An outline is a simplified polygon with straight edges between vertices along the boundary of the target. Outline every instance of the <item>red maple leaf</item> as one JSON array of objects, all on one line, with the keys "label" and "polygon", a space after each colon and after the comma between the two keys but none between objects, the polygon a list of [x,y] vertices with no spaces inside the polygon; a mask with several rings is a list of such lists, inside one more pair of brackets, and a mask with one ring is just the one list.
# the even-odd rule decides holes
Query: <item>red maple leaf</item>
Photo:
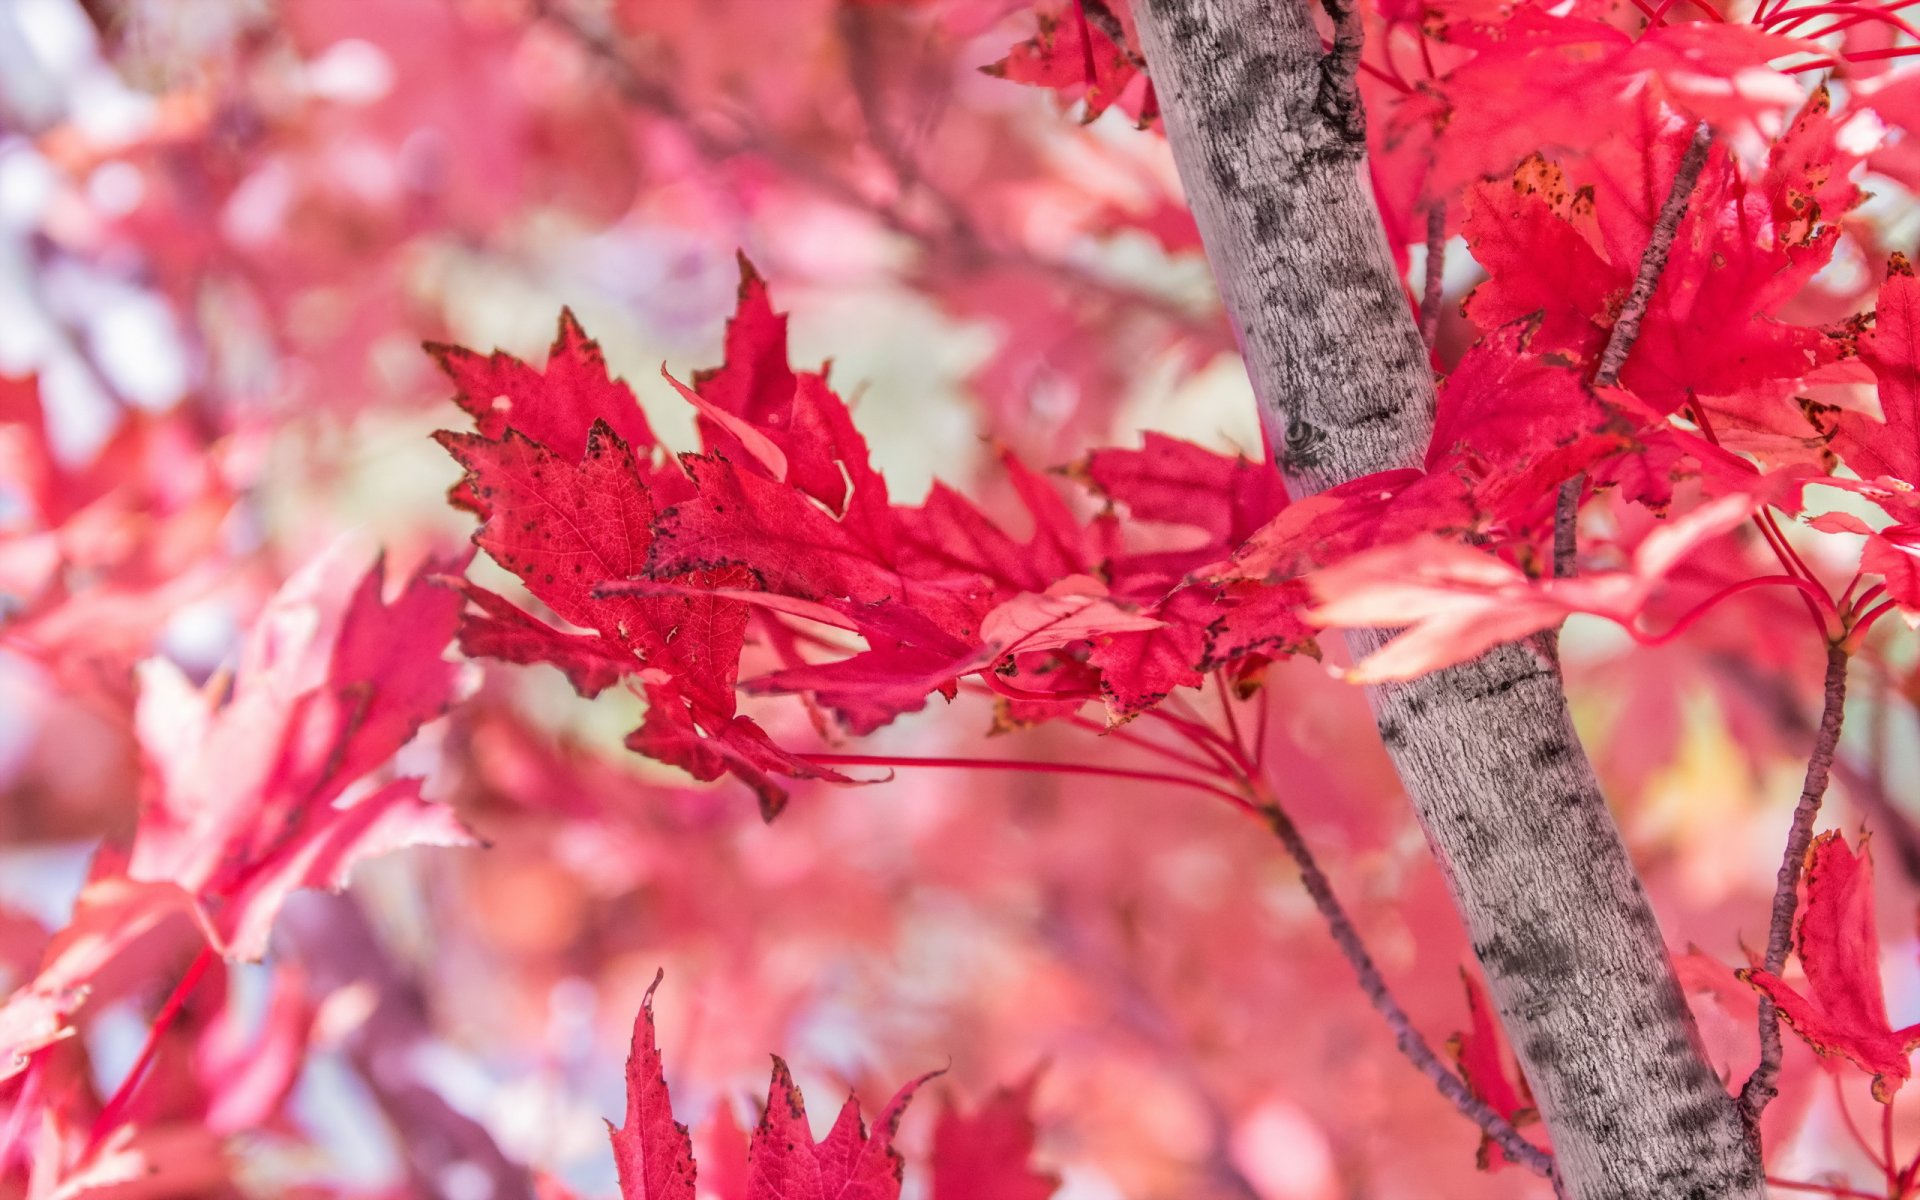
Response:
[{"label": "red maple leaf", "polygon": [[1774,1000],[1783,1019],[1821,1055],[1842,1057],[1872,1074],[1874,1097],[1887,1105],[1911,1073],[1910,1054],[1920,1043],[1920,1024],[1894,1031],[1888,1019],[1882,987],[1872,889],[1872,864],[1864,837],[1857,855],[1836,830],[1818,836],[1808,850],[1804,878],[1805,903],[1799,921],[1795,947],[1808,981],[1804,992],[1765,970],[1750,967],[1739,972],[1740,977]]},{"label": "red maple leaf", "polygon": [[[1747,26],[1690,22],[1655,25],[1634,35],[1588,15],[1529,4],[1465,14],[1440,32],[1443,42],[1474,54],[1394,112],[1386,134],[1391,145],[1418,138],[1418,129],[1438,123],[1444,132],[1434,142],[1437,155],[1427,187],[1440,195],[1483,177],[1504,174],[1525,157],[1546,148],[1593,146],[1596,130],[1625,126],[1641,103],[1657,103],[1694,120],[1736,121],[1775,111],[1800,99],[1799,86],[1787,75],[1768,69],[1768,63],[1809,48],[1804,44]],[[1516,86],[1525,79],[1552,79],[1550,89]]]},{"label": "red maple leaf", "polygon": [[456,403],[472,415],[479,435],[490,440],[500,440],[510,429],[562,456],[576,458],[585,452],[589,431],[600,421],[628,445],[650,450],[657,442],[631,388],[609,376],[600,346],[586,335],[569,309],[563,309],[545,368],[539,370],[501,351],[483,356],[453,344],[429,343],[426,348],[457,386]]},{"label": "red maple leaf", "polygon": [[449,809],[422,799],[418,778],[376,784],[371,775],[452,702],[458,666],[441,657],[457,620],[459,597],[430,579],[456,564],[429,564],[390,602],[383,596],[383,568],[377,563],[344,598],[338,593],[347,558],[339,551],[317,559],[289,580],[259,619],[232,677],[197,689],[166,659],[145,663],[135,727],[149,770],[127,870],[130,879],[177,885],[193,896],[212,940],[232,958],[258,959],[281,903],[297,888],[341,886],[356,861],[409,844],[465,845],[472,840]]},{"label": "red maple leaf", "polygon": [[[751,693],[806,693],[855,733],[868,733],[939,695],[953,699],[962,676],[979,675],[996,691],[1057,715],[1104,694],[1112,721],[1125,721],[1178,687],[1199,685],[1201,665],[1241,668],[1209,633],[1242,599],[1187,575],[1226,556],[1286,502],[1274,468],[1156,436],[1140,450],[1097,454],[1081,472],[1113,502],[1133,509],[1143,528],[1130,539],[1112,510],[1082,518],[1052,481],[1003,452],[1004,479],[1028,531],[1019,536],[948,486],[937,484],[922,505],[894,505],[847,408],[821,374],[788,366],[785,316],[774,310],[762,279],[743,261],[737,311],[727,327],[725,363],[672,386],[696,411],[704,450],[668,464],[641,425],[624,439],[606,414],[631,408],[631,393],[608,382],[600,355],[568,319],[545,373],[506,358],[438,349],[480,431],[437,435],[467,472],[452,499],[482,517],[475,541],[570,628],[562,628],[470,582],[461,642],[468,654],[558,666],[585,696],[631,676],[650,704],[628,747],[709,780],[730,773],[752,785],[770,815],[786,800],[780,777],[845,778],[781,747],[734,705],[742,654],[755,630],[778,666],[745,682]],[[1231,641],[1264,659],[1310,642],[1298,619],[1275,613],[1278,630],[1239,628]]]},{"label": "red maple leaf", "polygon": [[1350,681],[1365,682],[1404,679],[1472,658],[1494,646],[1558,625],[1571,612],[1591,613],[1631,628],[1656,586],[1697,546],[1745,522],[1758,504],[1754,497],[1736,494],[1719,498],[1656,530],[1635,549],[1631,570],[1592,573],[1573,578],[1536,580],[1512,564],[1482,550],[1430,536],[1381,546],[1343,560],[1311,576],[1308,582],[1321,603],[1308,617],[1315,624],[1345,628],[1407,628],[1347,672]]},{"label": "red maple leaf", "polygon": [[1060,1186],[1059,1176],[1035,1170],[1030,1162],[1035,1142],[1035,1127],[1030,1113],[1038,1072],[1014,1087],[997,1089],[974,1113],[964,1113],[950,1104],[942,1112],[933,1133],[932,1200],[1048,1200]]},{"label": "red maple leaf", "polygon": [[[1470,1091],[1517,1129],[1539,1121],[1525,1075],[1509,1063],[1510,1057],[1498,1022],[1484,991],[1475,979],[1462,970],[1470,1019],[1469,1029],[1450,1036],[1447,1045]],[[1481,1169],[1494,1172],[1511,1163],[1502,1147],[1483,1132],[1476,1158]]]},{"label": "red maple leaf", "polygon": [[648,988],[635,1022],[627,1065],[627,1103],[625,1124],[609,1128],[623,1200],[693,1200],[696,1171],[688,1128],[675,1120],[660,1055],[657,1048],[652,1006],[653,996],[663,977],[662,971]]},{"label": "red maple leaf", "polygon": [[[1003,60],[982,68],[984,72],[1016,82],[1056,90],[1064,100],[1085,99],[1084,121],[1091,122],[1116,103],[1141,74],[1142,63],[1127,6],[1119,0],[1069,0],[1065,4],[1037,14],[1038,30],[1034,37],[1014,47]],[[1099,11],[1121,26],[1118,42],[1110,35],[1108,23],[1090,18],[1086,6],[1098,3]],[[1124,106],[1143,123],[1154,115],[1143,97]]]},{"label": "red maple leaf", "polygon": [[1904,256],[1894,255],[1878,299],[1873,326],[1859,338],[1859,355],[1877,377],[1881,420],[1853,412],[1840,413],[1833,441],[1834,450],[1864,479],[1886,477],[1908,484],[1920,483],[1920,281]]},{"label": "red maple leaf", "polygon": [[[879,1114],[870,1137],[862,1118],[857,1098],[850,1094],[828,1136],[816,1146],[807,1120],[804,1101],[784,1061],[775,1056],[767,1104],[748,1150],[744,1200],[791,1200],[803,1196],[835,1200],[899,1200],[904,1161],[892,1144],[899,1122],[917,1089],[940,1072],[929,1073],[904,1085]],[[627,1068],[628,1098],[625,1124],[609,1128],[623,1200],[692,1200],[697,1170],[687,1127],[675,1120],[654,1033],[652,998],[661,978],[657,975],[637,1014]]]}]

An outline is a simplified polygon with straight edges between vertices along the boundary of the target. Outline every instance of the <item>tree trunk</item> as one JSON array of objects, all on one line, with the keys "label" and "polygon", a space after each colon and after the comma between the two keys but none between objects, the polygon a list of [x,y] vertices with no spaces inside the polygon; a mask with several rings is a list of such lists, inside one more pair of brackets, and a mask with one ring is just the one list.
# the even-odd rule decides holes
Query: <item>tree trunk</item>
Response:
[{"label": "tree trunk", "polygon": [[[1656,921],[1569,717],[1558,665],[1517,643],[1412,682],[1369,689],[1377,723],[1449,885],[1553,1141],[1563,1188],[1574,1200],[1672,1200],[1765,1195],[1756,1143],[1705,1057]],[[1420,465],[1432,425],[1433,384],[1427,356],[1397,278],[1365,178],[1364,118],[1350,80],[1359,49],[1355,15],[1326,0],[1340,34],[1327,53],[1303,0],[1134,0],[1134,10],[1168,135],[1284,474],[1297,497],[1373,472]],[[1349,638],[1356,656],[1377,647],[1388,634],[1369,630]]]}]

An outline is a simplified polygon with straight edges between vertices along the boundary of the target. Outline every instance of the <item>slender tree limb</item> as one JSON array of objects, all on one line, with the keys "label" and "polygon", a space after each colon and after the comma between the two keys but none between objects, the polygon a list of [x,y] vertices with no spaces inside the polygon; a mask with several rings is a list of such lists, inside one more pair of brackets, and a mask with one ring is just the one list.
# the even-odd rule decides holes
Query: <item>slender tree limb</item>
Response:
[{"label": "slender tree limb", "polygon": [[1261,812],[1282,847],[1298,868],[1305,888],[1373,1008],[1385,1019],[1399,1050],[1463,1116],[1477,1125],[1511,1160],[1545,1177],[1555,1178],[1553,1157],[1520,1134],[1511,1123],[1472,1092],[1463,1079],[1440,1059],[1393,994],[1366,947],[1360,933],[1334,893],[1329,880],[1294,823],[1277,801],[1262,797]]},{"label": "slender tree limb", "polygon": [[1642,254],[1633,285],[1614,324],[1593,377],[1596,386],[1614,387],[1637,338],[1671,253],[1672,246],[1711,148],[1712,138],[1711,128],[1703,121],[1696,128],[1652,228],[1647,246]]},{"label": "slender tree limb", "polygon": [[1584,472],[1580,472],[1563,482],[1557,494],[1553,534],[1553,577],[1557,579],[1571,578],[1578,573],[1578,546],[1577,523],[1579,504],[1585,488],[1586,476]]},{"label": "slender tree limb", "polygon": [[[1593,380],[1597,386],[1614,387],[1632,350],[1671,253],[1672,246],[1710,151],[1712,136],[1707,122],[1698,123],[1668,192],[1655,219],[1632,286],[1605,344]],[[1553,573],[1555,578],[1571,578],[1577,571],[1577,514],[1586,479],[1583,472],[1564,482],[1557,498],[1554,529]]]},{"label": "slender tree limb", "polygon": [[[1682,1196],[1759,1200],[1765,1188],[1756,1147],[1736,1105],[1707,1061],[1659,928],[1568,714],[1557,662],[1534,648],[1509,643],[1469,663],[1368,691],[1377,723],[1462,915],[1497,1008],[1527,1075],[1553,1143],[1558,1171],[1572,1200],[1667,1200]],[[1432,431],[1433,382],[1428,353],[1389,252],[1366,179],[1359,114],[1322,101],[1343,47],[1326,56],[1304,0],[1141,0],[1132,7],[1178,166],[1243,351],[1267,431],[1293,495],[1309,495],[1381,470],[1420,466]],[[1368,629],[1348,635],[1356,656],[1382,644],[1392,632]]]},{"label": "slender tree limb", "polygon": [[[1843,723],[1849,653],[1838,644],[1829,645],[1823,707],[1799,800],[1794,811],[1783,856],[1778,870],[1763,968],[1776,975],[1785,967],[1798,901],[1797,886],[1835,759]],[[1740,1092],[1742,1111],[1755,1123],[1776,1093],[1782,1050],[1778,1011],[1770,997],[1762,996],[1759,1016],[1760,1062]]]},{"label": "slender tree limb", "polygon": [[1420,306],[1420,328],[1422,340],[1430,351],[1435,349],[1442,304],[1446,246],[1446,206],[1444,201],[1436,201],[1428,208],[1422,296]]}]

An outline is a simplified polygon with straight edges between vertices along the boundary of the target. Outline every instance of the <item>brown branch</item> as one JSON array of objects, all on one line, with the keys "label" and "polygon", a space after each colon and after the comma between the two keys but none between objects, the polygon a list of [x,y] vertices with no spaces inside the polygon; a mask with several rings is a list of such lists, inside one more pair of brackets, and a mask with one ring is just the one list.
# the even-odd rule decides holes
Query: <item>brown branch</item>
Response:
[{"label": "brown branch", "polygon": [[1579,472],[1562,483],[1556,498],[1553,534],[1553,577],[1557,579],[1572,578],[1577,572],[1578,539],[1577,521],[1580,499],[1585,487],[1586,477],[1584,472]]},{"label": "brown branch", "polygon": [[[1637,339],[1711,147],[1711,128],[1703,121],[1696,128],[1653,225],[1629,293],[1614,324],[1593,377],[1595,386],[1614,387]],[[1553,577],[1570,579],[1577,571],[1577,516],[1580,499],[1585,487],[1585,474],[1580,472],[1565,482],[1557,496],[1554,527]]]},{"label": "brown branch", "polygon": [[1420,306],[1420,327],[1422,339],[1430,351],[1436,347],[1443,292],[1446,240],[1446,207],[1444,201],[1436,201],[1427,212],[1426,251],[1422,296]]},{"label": "brown branch", "polygon": [[1598,386],[1613,387],[1640,333],[1641,326],[1656,291],[1689,202],[1708,156],[1712,139],[1711,128],[1704,121],[1697,126],[1650,233],[1649,242],[1642,255],[1632,288],[1612,329],[1592,381]]},{"label": "brown branch", "polygon": [[[1793,814],[1773,897],[1768,940],[1763,965],[1766,971],[1776,975],[1785,967],[1798,901],[1797,885],[1834,762],[1843,722],[1849,653],[1838,644],[1829,645],[1823,708],[1800,797]],[[1739,1094],[1742,1110],[1755,1123],[1776,1093],[1782,1050],[1778,1011],[1770,997],[1762,995],[1758,1025],[1762,1059]]]},{"label": "brown branch", "polygon": [[1392,993],[1354,923],[1337,898],[1328,879],[1297,828],[1276,800],[1263,796],[1260,810],[1277,839],[1299,870],[1305,888],[1371,1004],[1392,1030],[1397,1048],[1463,1116],[1476,1124],[1511,1160],[1557,1182],[1552,1156],[1521,1135],[1507,1119],[1474,1094],[1464,1081],[1439,1058]]}]

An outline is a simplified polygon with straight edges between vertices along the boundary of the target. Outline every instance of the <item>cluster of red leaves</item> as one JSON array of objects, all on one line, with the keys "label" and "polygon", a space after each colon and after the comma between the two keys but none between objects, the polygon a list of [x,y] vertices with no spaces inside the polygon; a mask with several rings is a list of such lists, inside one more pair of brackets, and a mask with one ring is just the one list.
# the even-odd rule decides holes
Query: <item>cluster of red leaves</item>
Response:
[{"label": "cluster of red leaves", "polygon": [[[130,847],[102,846],[68,923],[48,944],[37,972],[0,1006],[0,1081],[15,1088],[8,1139],[32,1130],[29,1112],[67,1133],[44,1140],[32,1155],[32,1187],[81,1191],[126,1172],[151,1175],[176,1150],[204,1171],[219,1161],[203,1144],[189,1154],[127,1105],[152,1061],[153,1042],[99,1113],[74,1113],[66,1075],[83,1066],[42,1053],[73,1036],[81,1010],[110,1002],[140,984],[129,964],[166,959],[193,941],[201,946],[178,995],[183,997],[218,960],[258,960],[283,903],[296,889],[342,887],[358,861],[410,845],[465,845],[473,840],[450,810],[421,796],[419,778],[386,778],[392,757],[455,700],[460,666],[442,656],[454,633],[460,597],[432,581],[460,562],[428,563],[390,599],[380,563],[355,577],[353,555],[336,548],[293,575],[259,616],[234,671],[197,686],[166,658],[142,663],[133,727],[144,759],[141,804]],[[290,1086],[305,1046],[296,1006],[262,1033],[279,1049],[231,1045],[234,1032],[201,1037],[199,1053],[217,1055],[206,1067],[202,1142],[265,1119]],[[21,1148],[0,1141],[0,1162]]]},{"label": "cluster of red leaves", "polygon": [[1139,450],[1101,450],[1077,472],[1109,505],[1083,519],[1049,482],[1007,454],[1002,460],[1028,530],[1022,537],[942,483],[919,505],[894,505],[845,406],[821,372],[794,372],[787,363],[785,322],[747,267],[723,367],[671,385],[698,413],[704,452],[670,458],[650,432],[630,389],[608,379],[598,350],[565,315],[544,373],[508,357],[435,347],[478,431],[439,437],[467,471],[452,499],[483,519],[475,542],[521,581],[533,598],[581,632],[560,629],[470,582],[460,644],[471,656],[556,664],[584,696],[631,677],[649,704],[629,747],[707,780],[728,772],[752,785],[770,817],[786,800],[781,778],[846,778],[777,745],[735,705],[734,686],[750,633],[765,646],[777,669],[744,682],[748,692],[807,695],[849,731],[864,735],[975,677],[1002,697],[1004,721],[1026,724],[1104,698],[1112,722],[1125,721],[1180,687],[1199,687],[1207,670],[1249,680],[1271,657],[1312,646],[1304,626],[1284,608],[1248,603],[1192,573],[1223,558],[1284,505],[1284,492],[1273,469],[1159,436]]},{"label": "cluster of red leaves", "polygon": [[[1568,173],[1537,158],[1522,165],[1511,181],[1469,187],[1465,237],[1490,277],[1468,297],[1463,310],[1485,333],[1444,383],[1427,487],[1455,425],[1448,408],[1492,348],[1509,343],[1534,377],[1508,372],[1487,389],[1465,443],[1498,448],[1489,458],[1508,507],[1484,506],[1468,529],[1479,550],[1431,536],[1381,547],[1314,578],[1319,622],[1341,626],[1408,625],[1411,632],[1361,668],[1358,678],[1399,678],[1441,666],[1584,612],[1612,619],[1646,642],[1667,637],[1635,628],[1654,586],[1689,554],[1766,507],[1807,518],[1811,529],[1864,535],[1859,574],[1883,579],[1875,589],[1909,612],[1920,611],[1907,552],[1914,439],[1914,284],[1905,258],[1893,255],[1876,312],[1825,325],[1796,324],[1781,313],[1830,262],[1839,240],[1837,222],[1861,197],[1850,177],[1861,158],[1845,149],[1825,90],[1818,90],[1772,147],[1763,168],[1753,173],[1717,149],[1709,158],[1616,389],[1586,385],[1610,337],[1690,131],[1671,121],[1586,156]],[[1622,546],[1627,568],[1560,580],[1538,578],[1554,484],[1584,470],[1590,490],[1615,486],[1624,499],[1667,513],[1682,482],[1690,511]],[[1810,514],[1804,489],[1815,482],[1856,493],[1887,511],[1892,523],[1877,532],[1851,514]],[[1808,399],[1813,388],[1847,397],[1860,383],[1863,363],[1878,386],[1879,417]],[[1863,610],[1846,613],[1807,579],[1769,578],[1811,592],[1832,620],[1853,630]],[[1459,534],[1428,518],[1423,534]],[[1859,477],[1835,477],[1836,459]]]},{"label": "cluster of red leaves", "polygon": [[[1914,419],[1910,280],[1896,257],[1881,319],[1811,328],[1776,314],[1830,258],[1838,237],[1830,220],[1858,201],[1826,93],[1816,92],[1755,177],[1721,152],[1711,157],[1618,388],[1589,383],[1652,232],[1659,198],[1669,190],[1688,131],[1671,120],[1581,165],[1595,180],[1577,187],[1541,159],[1470,193],[1468,240],[1491,274],[1464,307],[1487,332],[1445,378],[1425,469],[1378,473],[1290,507],[1272,471],[1159,436],[1137,451],[1096,451],[1076,472],[1110,507],[1083,520],[1050,486],[1008,455],[1002,461],[1030,531],[1023,539],[942,484],[919,506],[896,505],[827,377],[787,366],[784,323],[748,269],[721,367],[673,388],[698,411],[703,453],[667,458],[626,386],[608,381],[597,350],[566,317],[544,374],[508,358],[437,348],[479,432],[441,436],[469,473],[454,500],[484,518],[476,541],[558,616],[590,633],[560,631],[473,584],[461,641],[470,654],[559,665],[585,696],[634,676],[650,702],[631,748],[709,780],[729,771],[753,785],[769,815],[785,800],[779,777],[845,778],[778,745],[735,707],[734,684],[749,637],[767,646],[777,668],[745,682],[748,692],[805,694],[853,734],[866,734],[974,677],[999,695],[1007,722],[1030,723],[1102,697],[1111,723],[1127,720],[1210,671],[1251,682],[1269,656],[1312,647],[1305,624],[1412,626],[1352,678],[1407,678],[1590,612],[1655,642],[1636,622],[1660,583],[1690,554],[1770,505],[1798,514],[1813,480],[1860,491],[1905,522],[1907,489],[1878,477],[1916,468],[1898,448]],[[1579,475],[1661,512],[1685,483],[1691,512],[1644,532],[1623,568],[1566,580],[1541,579],[1559,485]],[[1796,391],[1827,374],[1846,380],[1855,348],[1880,381],[1884,420],[1811,406]],[[1868,538],[1862,572],[1884,575],[1893,601],[1914,603],[1903,524]],[[1836,481],[1822,469],[1836,453],[1870,482]],[[1854,519],[1824,518],[1816,529],[1869,533]]]},{"label": "cluster of red leaves", "polygon": [[[766,1106],[742,1161],[731,1159],[710,1170],[705,1193],[723,1200],[792,1200],[797,1197],[835,1197],[850,1200],[899,1200],[906,1161],[893,1144],[902,1117],[918,1089],[939,1072],[913,1079],[898,1090],[876,1118],[870,1135],[856,1097],[850,1093],[825,1140],[814,1141],[802,1096],[785,1062],[775,1055]],[[932,1200],[1047,1200],[1059,1181],[1028,1166],[1035,1131],[1027,1112],[1032,1083],[997,1095],[977,1113],[965,1116],[949,1107],[942,1115],[934,1136],[931,1188]],[[652,1003],[657,977],[637,1015],[626,1069],[628,1094],[625,1122],[610,1132],[623,1200],[694,1200],[697,1171],[688,1127],[676,1121],[655,1036]],[[714,1144],[733,1152],[741,1137],[724,1105],[714,1116]]]}]

